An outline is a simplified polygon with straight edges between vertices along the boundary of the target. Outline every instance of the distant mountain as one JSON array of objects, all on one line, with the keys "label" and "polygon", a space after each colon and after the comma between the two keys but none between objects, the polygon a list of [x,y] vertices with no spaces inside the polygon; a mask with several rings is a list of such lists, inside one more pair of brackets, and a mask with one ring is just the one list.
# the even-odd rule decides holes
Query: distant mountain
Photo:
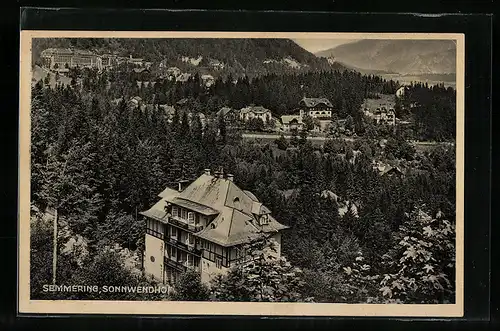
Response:
[{"label": "distant mountain", "polygon": [[403,74],[411,74],[415,75],[428,74],[448,74],[455,73],[456,63],[456,46],[454,41],[446,40],[362,40],[351,43],[344,44],[315,54],[320,57],[333,57],[336,61],[344,64],[349,67],[361,69],[365,71],[370,70],[382,71]]},{"label": "distant mountain", "polygon": [[166,67],[178,67],[184,72],[200,72],[205,74],[242,76],[246,74],[250,77],[263,74],[317,71],[334,69],[341,70],[346,69],[341,65],[336,63],[332,64],[328,63],[327,59],[319,58],[304,49],[291,40],[285,39],[182,39],[177,38],[167,39],[145,39],[89,38],[46,38],[33,40],[33,60],[36,61],[43,50],[52,47],[59,47],[89,50],[99,53],[112,53],[124,56],[130,56],[143,58],[156,64],[163,62]]},{"label": "distant mountain", "polygon": [[370,69],[360,68],[355,66],[340,62],[335,62],[345,67],[346,69],[356,71],[364,75],[378,75],[393,74],[397,74],[394,72],[382,69]]}]

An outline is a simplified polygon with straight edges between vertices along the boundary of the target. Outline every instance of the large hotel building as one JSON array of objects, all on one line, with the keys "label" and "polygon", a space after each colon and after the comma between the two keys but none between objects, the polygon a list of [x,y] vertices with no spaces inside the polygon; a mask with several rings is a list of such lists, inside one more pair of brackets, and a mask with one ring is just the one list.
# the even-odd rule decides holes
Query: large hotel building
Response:
[{"label": "large hotel building", "polygon": [[236,186],[231,175],[224,175],[222,171],[211,174],[208,168],[204,173],[185,188],[181,182],[177,190],[167,188],[159,194],[160,200],[151,209],[140,213],[146,217],[147,228],[145,238],[144,267],[145,273],[164,283],[174,283],[180,273],[190,269],[200,273],[202,282],[208,283],[215,275],[227,272],[229,268],[244,261],[247,256],[243,246],[264,238],[273,238],[277,244],[275,255],[281,256],[281,231],[287,228],[272,217],[270,210],[259,201],[255,195]]},{"label": "large hotel building", "polygon": [[96,68],[100,70],[110,67],[123,62],[126,62],[138,65],[143,65],[143,59],[130,57],[122,57],[110,54],[97,54],[90,51],[66,48],[49,48],[42,51],[41,55],[42,65],[50,69],[54,69],[57,67],[58,69],[78,67],[89,68]]}]

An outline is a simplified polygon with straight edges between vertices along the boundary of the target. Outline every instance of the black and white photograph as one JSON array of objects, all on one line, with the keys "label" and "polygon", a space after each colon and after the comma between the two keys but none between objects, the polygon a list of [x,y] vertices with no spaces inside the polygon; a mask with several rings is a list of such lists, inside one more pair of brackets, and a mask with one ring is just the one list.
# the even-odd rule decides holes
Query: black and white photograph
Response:
[{"label": "black and white photograph", "polygon": [[165,32],[147,33],[22,31],[20,165],[20,304],[27,312],[114,312],[166,314],[201,314],[410,315],[461,316],[463,309],[463,127],[464,37],[459,34],[265,33]]}]

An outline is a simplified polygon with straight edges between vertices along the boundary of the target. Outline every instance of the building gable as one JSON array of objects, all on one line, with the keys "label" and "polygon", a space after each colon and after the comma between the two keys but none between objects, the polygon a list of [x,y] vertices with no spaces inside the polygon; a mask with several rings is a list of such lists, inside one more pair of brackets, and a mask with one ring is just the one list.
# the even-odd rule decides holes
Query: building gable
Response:
[{"label": "building gable", "polygon": [[304,98],[300,101],[300,105],[309,108],[314,108],[320,106],[328,107],[329,108],[333,108],[333,106],[329,100],[325,98]]}]

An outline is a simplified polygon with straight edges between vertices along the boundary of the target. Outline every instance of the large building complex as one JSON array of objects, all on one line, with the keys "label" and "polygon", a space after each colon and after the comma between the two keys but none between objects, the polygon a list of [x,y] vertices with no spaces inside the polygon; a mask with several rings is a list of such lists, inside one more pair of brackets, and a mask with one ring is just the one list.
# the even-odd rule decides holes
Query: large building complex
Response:
[{"label": "large building complex", "polygon": [[146,217],[147,228],[145,238],[145,246],[144,265],[145,273],[164,283],[174,283],[179,274],[189,269],[199,272],[203,283],[208,283],[215,275],[227,272],[229,268],[243,262],[248,255],[245,251],[245,245],[266,238],[272,238],[277,242],[276,256],[281,255],[281,231],[287,228],[273,218],[269,209],[250,192],[240,189],[233,181],[233,175],[224,175],[221,170],[212,174],[207,168],[203,174],[186,187],[181,181],[177,190],[168,188],[159,194],[160,200],[152,208],[140,214]]},{"label": "large building complex", "polygon": [[100,70],[125,62],[141,66],[144,64],[143,59],[139,58],[133,58],[132,56],[126,57],[122,57],[112,54],[97,54],[91,51],[68,48],[48,48],[41,52],[41,60],[43,66],[52,70],[77,67],[88,68],[96,68]]}]

